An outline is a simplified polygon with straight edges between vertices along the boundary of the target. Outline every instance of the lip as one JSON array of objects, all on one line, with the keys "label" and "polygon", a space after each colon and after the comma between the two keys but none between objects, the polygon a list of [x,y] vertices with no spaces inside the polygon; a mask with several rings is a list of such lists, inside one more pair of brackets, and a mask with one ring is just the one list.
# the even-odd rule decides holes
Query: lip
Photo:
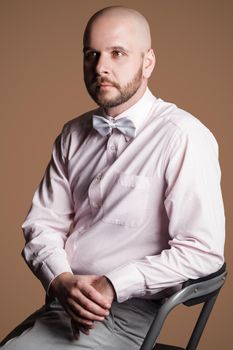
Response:
[{"label": "lip", "polygon": [[113,87],[113,85],[109,83],[103,83],[98,86],[105,88],[109,87]]}]

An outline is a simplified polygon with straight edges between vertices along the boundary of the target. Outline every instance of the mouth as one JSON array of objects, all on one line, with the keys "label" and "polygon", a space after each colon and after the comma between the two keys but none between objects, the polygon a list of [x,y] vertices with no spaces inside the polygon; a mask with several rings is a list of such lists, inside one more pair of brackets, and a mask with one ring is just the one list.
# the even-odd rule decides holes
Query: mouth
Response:
[{"label": "mouth", "polygon": [[104,88],[114,87],[112,86],[114,85],[107,83],[102,83],[104,84],[99,84],[99,87]]},{"label": "mouth", "polygon": [[98,88],[101,89],[108,89],[114,87],[113,84],[109,83],[100,83],[99,85],[98,83]]},{"label": "mouth", "polygon": [[110,80],[106,79],[102,77],[97,77],[93,82],[99,87],[105,87],[114,86],[114,83]]}]

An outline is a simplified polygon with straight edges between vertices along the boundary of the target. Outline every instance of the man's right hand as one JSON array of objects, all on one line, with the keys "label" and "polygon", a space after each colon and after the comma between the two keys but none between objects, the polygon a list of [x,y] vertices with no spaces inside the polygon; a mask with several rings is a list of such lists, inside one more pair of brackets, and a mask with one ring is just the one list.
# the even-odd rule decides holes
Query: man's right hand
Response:
[{"label": "man's right hand", "polygon": [[93,328],[94,321],[103,321],[106,316],[108,315],[112,300],[110,300],[97,291],[92,284],[96,283],[102,276],[90,275],[75,275],[68,273],[63,273],[55,278],[50,285],[49,292],[50,295],[57,298],[68,314],[71,317],[72,323],[80,325],[79,329],[88,335],[88,329]]}]

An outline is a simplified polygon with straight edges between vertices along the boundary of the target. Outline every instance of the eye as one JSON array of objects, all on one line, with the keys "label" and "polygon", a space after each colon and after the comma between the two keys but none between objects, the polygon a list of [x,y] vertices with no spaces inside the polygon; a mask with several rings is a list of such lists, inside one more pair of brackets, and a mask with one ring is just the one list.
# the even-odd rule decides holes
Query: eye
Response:
[{"label": "eye", "polygon": [[112,51],[112,56],[115,57],[121,57],[125,55],[125,53],[121,51],[117,50],[113,50],[115,51]]},{"label": "eye", "polygon": [[98,57],[98,53],[95,51],[87,51],[83,53],[85,54],[84,55],[85,59],[90,60],[96,59]]}]

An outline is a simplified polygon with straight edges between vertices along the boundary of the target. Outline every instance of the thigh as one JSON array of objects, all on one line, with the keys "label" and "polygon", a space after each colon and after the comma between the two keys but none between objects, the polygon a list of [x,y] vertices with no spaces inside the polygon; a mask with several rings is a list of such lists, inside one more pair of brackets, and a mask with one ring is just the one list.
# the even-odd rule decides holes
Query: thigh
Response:
[{"label": "thigh", "polygon": [[79,341],[73,339],[70,319],[59,303],[55,301],[40,310],[29,318],[31,322],[27,322],[27,326],[23,328],[18,327],[18,334],[11,339],[7,341],[1,350],[42,350],[104,350],[138,350],[158,308],[158,304],[150,301],[145,301],[137,299],[133,299],[121,304],[115,302],[113,303],[110,314],[103,322],[96,322],[94,329],[90,331],[90,335],[87,336],[81,333]]},{"label": "thigh", "polygon": [[37,311],[24,321],[11,332],[3,341],[0,348],[3,350],[41,350],[43,347],[43,350],[59,348],[58,344],[66,342],[70,343],[72,340],[72,333],[70,319],[60,304],[55,300],[54,300]]},{"label": "thigh", "polygon": [[[113,327],[112,333],[113,333],[116,344],[120,345],[109,349],[124,350],[136,350],[140,349],[140,347],[148,331],[151,324],[159,309],[161,305],[161,301],[156,301],[134,298],[120,304],[113,304],[111,312],[112,313]],[[104,347],[103,350],[108,350],[108,347]]]},{"label": "thigh", "polygon": [[97,322],[95,329],[91,330],[90,335],[88,336],[81,334],[80,338],[77,344],[77,349],[84,350],[84,349],[97,350],[139,350],[141,345],[148,330],[161,304],[158,300],[158,302],[134,298],[123,303],[113,302],[110,312],[110,315],[102,322]]}]

